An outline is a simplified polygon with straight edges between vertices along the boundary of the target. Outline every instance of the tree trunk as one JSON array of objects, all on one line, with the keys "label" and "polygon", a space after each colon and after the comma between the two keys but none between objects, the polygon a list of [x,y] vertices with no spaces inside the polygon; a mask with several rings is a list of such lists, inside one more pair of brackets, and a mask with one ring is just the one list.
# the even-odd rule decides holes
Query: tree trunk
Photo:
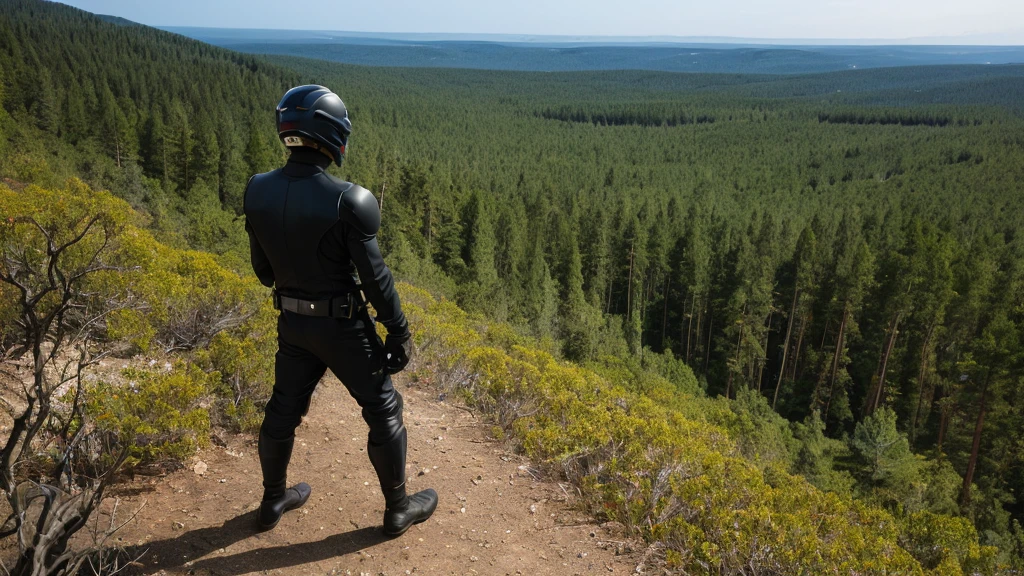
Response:
[{"label": "tree trunk", "polygon": [[964,480],[961,502],[962,507],[966,508],[970,503],[970,490],[973,480],[980,448],[980,444],[986,410],[986,406],[987,392],[992,371],[991,366],[986,376],[986,380],[982,390],[979,409],[973,438],[972,447],[967,469]]},{"label": "tree trunk", "polygon": [[826,323],[822,335],[822,341],[820,347],[820,351],[824,351],[828,332],[830,327],[831,315],[830,313],[826,315]]},{"label": "tree trunk", "polygon": [[709,310],[708,315],[709,319],[708,334],[708,338],[705,353],[705,358],[704,373],[706,374],[708,370],[709,366],[711,345],[711,341],[713,330],[713,318]]},{"label": "tree trunk", "polygon": [[801,318],[799,331],[793,359],[791,363],[790,380],[796,380],[798,373],[799,363],[801,358],[802,346],[807,325],[809,319],[807,313],[801,317]]},{"label": "tree trunk", "polygon": [[940,421],[936,446],[937,456],[941,461],[943,454],[943,446],[945,434],[948,426],[950,412],[952,411],[952,407],[942,409],[940,417]]},{"label": "tree trunk", "polygon": [[[686,333],[685,355],[687,364],[689,364],[691,360],[691,345],[693,322],[693,318],[695,311],[696,293],[691,294],[691,302],[690,311]],[[700,330],[700,326],[698,321],[698,337]]]},{"label": "tree trunk", "polygon": [[433,260],[432,245],[432,214],[431,205],[428,198],[427,209],[427,221],[426,225],[427,229],[428,256],[428,260]]},{"label": "tree trunk", "polygon": [[627,288],[627,320],[631,320],[632,316],[632,308],[631,304],[632,300],[632,280],[633,270],[634,250],[635,240],[631,243],[629,259],[629,270]]},{"label": "tree trunk", "polygon": [[[741,322],[740,329],[738,335],[736,350],[735,367],[738,368],[740,360],[742,348],[742,343],[745,330],[745,322]],[[730,398],[730,394],[732,389],[732,385],[734,378],[734,369],[730,368],[728,371],[726,395],[726,399]],[[741,318],[745,316],[746,308],[746,303],[741,314]]]},{"label": "tree trunk", "polygon": [[637,299],[640,317],[640,336],[639,334],[640,347],[639,347],[641,358],[643,357],[645,328],[646,326],[646,319],[647,305],[649,300],[648,295],[648,289],[645,289],[645,280],[641,275],[639,279],[641,285],[637,295]]},{"label": "tree trunk", "polygon": [[186,190],[190,190],[189,181],[188,149],[187,135],[183,130],[182,137],[182,158],[184,177],[184,184],[183,188]]},{"label": "tree trunk", "polygon": [[785,371],[790,340],[795,317],[796,307],[799,291],[798,287],[794,287],[794,294],[787,326],[787,330],[783,345],[783,355],[781,360],[781,364],[779,368],[779,374],[774,392],[772,405],[773,411],[776,407],[779,392]]},{"label": "tree trunk", "polygon": [[609,280],[608,288],[607,293],[607,301],[605,310],[605,314],[610,314],[611,312],[612,299],[614,287],[614,275]]},{"label": "tree trunk", "polygon": [[928,356],[927,352],[935,327],[934,321],[929,327],[922,345],[920,356],[918,383],[918,400],[917,407],[912,420],[911,427],[910,441],[912,448],[916,442],[917,429],[923,404],[924,390],[924,383],[926,378],[928,365]]},{"label": "tree trunk", "polygon": [[773,314],[773,309],[769,314],[767,328],[763,347],[765,355],[758,369],[757,384],[757,389],[760,393],[762,389],[763,376],[764,368],[768,361],[768,346],[771,329]]},{"label": "tree trunk", "polygon": [[867,414],[870,415],[876,410],[881,403],[884,397],[885,383],[885,379],[888,361],[897,336],[901,313],[897,313],[891,322],[888,341],[881,360],[878,380],[874,398],[869,407]]},{"label": "tree trunk", "polygon": [[663,321],[661,333],[661,347],[664,352],[665,346],[665,339],[667,331],[667,314],[669,297],[669,293],[671,278],[671,274],[668,274],[666,280],[666,284],[664,296],[663,311]]},{"label": "tree trunk", "polygon": [[829,393],[823,420],[827,427],[827,419],[830,411],[831,401],[833,398],[835,384],[837,377],[838,367],[845,344],[845,330],[849,314],[849,303],[844,303],[844,309],[837,340],[830,373],[830,378]]}]

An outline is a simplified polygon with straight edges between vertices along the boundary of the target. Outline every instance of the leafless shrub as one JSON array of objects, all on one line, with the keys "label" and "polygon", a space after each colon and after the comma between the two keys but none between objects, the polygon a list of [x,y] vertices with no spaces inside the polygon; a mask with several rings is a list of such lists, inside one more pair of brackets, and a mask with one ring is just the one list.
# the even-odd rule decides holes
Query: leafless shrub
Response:
[{"label": "leafless shrub", "polygon": [[[13,418],[12,430],[0,449],[0,486],[12,511],[0,528],[0,537],[17,536],[19,558],[9,573],[17,576],[75,574],[95,557],[104,537],[82,546],[74,538],[103,500],[105,490],[128,455],[126,450],[116,454],[91,454],[81,449],[92,429],[86,419],[84,372],[108,353],[98,339],[107,315],[123,306],[121,293],[110,284],[88,282],[101,273],[122,273],[127,270],[108,259],[120,225],[105,213],[70,212],[54,217],[18,216],[0,224],[0,282],[12,289],[16,301],[15,330],[10,341],[0,343],[0,359],[13,383],[3,404]],[[105,473],[91,478],[77,472],[105,466]],[[39,472],[46,463],[53,465],[48,472]],[[82,459],[93,460],[90,466],[80,466]],[[11,369],[20,361],[25,370]]]},{"label": "leafless shrub", "polygon": [[220,332],[237,328],[245,323],[255,313],[243,302],[228,302],[218,299],[210,299],[206,301],[191,302],[188,307],[174,311],[166,324],[156,337],[167,353],[176,351],[191,350],[208,346],[211,340]]}]

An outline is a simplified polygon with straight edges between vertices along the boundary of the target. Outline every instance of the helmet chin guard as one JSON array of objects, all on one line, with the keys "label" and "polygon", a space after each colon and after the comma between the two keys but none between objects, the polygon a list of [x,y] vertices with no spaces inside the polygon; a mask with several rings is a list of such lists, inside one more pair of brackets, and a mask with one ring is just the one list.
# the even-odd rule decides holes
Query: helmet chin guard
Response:
[{"label": "helmet chin guard", "polygon": [[315,149],[330,157],[335,164],[341,165],[352,128],[347,109],[341,98],[324,86],[317,85],[306,85],[293,88],[286,93],[277,107],[277,125],[279,136],[287,147],[307,147]]}]

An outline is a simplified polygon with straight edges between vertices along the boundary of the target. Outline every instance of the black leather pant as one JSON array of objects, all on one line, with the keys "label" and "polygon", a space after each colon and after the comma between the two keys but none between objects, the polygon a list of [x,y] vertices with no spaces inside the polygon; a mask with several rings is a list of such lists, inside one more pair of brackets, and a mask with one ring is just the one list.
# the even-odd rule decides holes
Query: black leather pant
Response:
[{"label": "black leather pant", "polygon": [[[280,314],[278,322],[279,350],[276,355],[275,384],[260,431],[260,456],[264,477],[265,499],[285,492],[286,472],[295,430],[308,410],[312,394],[328,367],[344,385],[362,409],[362,415],[369,427],[368,444],[372,461],[374,456],[373,447],[395,445],[381,464],[391,471],[380,478],[382,486],[396,487],[404,483],[405,431],[402,419],[402,399],[383,370],[385,354],[382,341],[375,333],[372,321],[365,309],[351,319],[306,316],[286,311]],[[379,476],[383,475],[381,467],[374,461]]]}]

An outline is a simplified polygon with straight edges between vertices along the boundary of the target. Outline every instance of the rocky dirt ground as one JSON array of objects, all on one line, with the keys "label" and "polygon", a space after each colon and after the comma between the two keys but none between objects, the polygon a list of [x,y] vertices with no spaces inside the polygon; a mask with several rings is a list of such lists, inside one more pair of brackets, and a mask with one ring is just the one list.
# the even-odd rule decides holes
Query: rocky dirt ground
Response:
[{"label": "rocky dirt ground", "polygon": [[405,422],[409,430],[409,487],[413,491],[433,486],[441,497],[435,516],[396,539],[387,539],[379,532],[384,503],[365,451],[365,426],[354,403],[338,381],[329,376],[322,382],[307,418],[299,430],[288,481],[307,481],[314,491],[305,508],[288,513],[276,529],[261,534],[254,529],[255,513],[262,491],[254,436],[221,437],[185,469],[159,478],[140,478],[116,491],[117,521],[130,520],[120,534],[120,544],[139,559],[128,571],[140,574],[186,574],[220,576],[251,574],[400,575],[404,574],[565,575],[638,573],[642,546],[624,537],[615,524],[599,525],[572,507],[572,488],[539,478],[529,463],[487,437],[487,425],[470,412],[443,401],[435,387],[399,385],[406,400]]}]

